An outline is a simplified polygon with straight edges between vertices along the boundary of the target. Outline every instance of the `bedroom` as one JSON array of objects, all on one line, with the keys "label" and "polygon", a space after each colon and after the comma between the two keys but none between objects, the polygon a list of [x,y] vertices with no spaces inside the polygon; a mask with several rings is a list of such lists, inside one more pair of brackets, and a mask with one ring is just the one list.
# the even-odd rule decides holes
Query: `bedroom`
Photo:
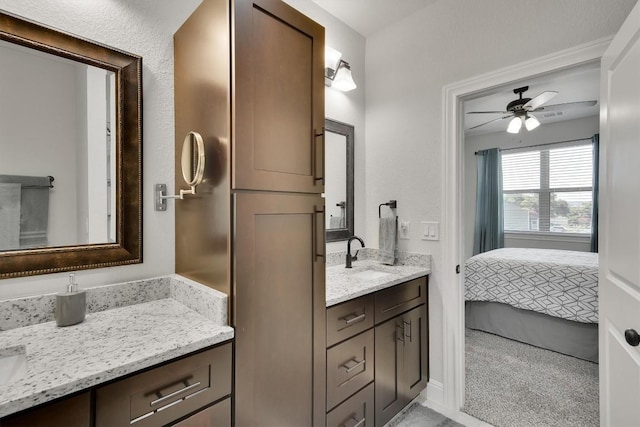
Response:
[{"label": "bedroom", "polygon": [[[466,345],[466,387],[465,412],[500,426],[517,425],[516,420],[528,420],[532,425],[557,424],[564,418],[567,425],[598,425],[598,381],[597,254],[591,253],[592,240],[597,247],[597,236],[591,237],[598,217],[592,219],[594,176],[593,136],[599,133],[599,63],[592,63],[492,90],[465,102],[464,179],[464,230]],[[528,118],[534,114],[540,125],[530,130],[509,112],[516,104],[528,109],[539,95],[547,101],[528,111]],[[501,188],[492,184],[487,172],[493,174],[490,161],[501,168],[494,171]],[[518,133],[506,132],[512,120],[522,127]],[[502,231],[502,242],[498,243],[498,233],[492,233],[497,227]],[[530,411],[532,406],[544,406],[545,410]],[[519,88],[527,89],[519,101]],[[501,216],[501,223],[493,220]],[[493,215],[498,208],[500,215]]]}]

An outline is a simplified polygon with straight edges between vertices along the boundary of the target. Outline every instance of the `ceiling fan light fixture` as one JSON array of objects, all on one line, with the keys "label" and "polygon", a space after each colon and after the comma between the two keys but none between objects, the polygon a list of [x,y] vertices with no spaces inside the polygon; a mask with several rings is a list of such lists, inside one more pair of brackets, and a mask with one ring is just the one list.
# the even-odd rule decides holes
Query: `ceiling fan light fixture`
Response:
[{"label": "ceiling fan light fixture", "polygon": [[514,134],[515,134],[519,133],[523,123],[521,118],[519,117],[514,117],[509,123],[507,130],[507,132]]},{"label": "ceiling fan light fixture", "polygon": [[537,128],[540,124],[540,123],[536,117],[532,115],[527,115],[527,119],[525,121],[525,126],[528,131],[531,131]]}]

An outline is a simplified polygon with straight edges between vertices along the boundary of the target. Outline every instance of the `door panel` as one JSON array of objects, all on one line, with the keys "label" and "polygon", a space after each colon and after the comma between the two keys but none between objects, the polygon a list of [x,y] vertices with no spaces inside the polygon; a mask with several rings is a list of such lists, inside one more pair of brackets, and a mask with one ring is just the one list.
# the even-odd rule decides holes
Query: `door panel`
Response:
[{"label": "door panel", "polygon": [[407,402],[402,391],[403,336],[404,332],[403,324],[400,318],[395,318],[375,327],[375,355],[376,359],[375,372],[375,425],[378,427],[382,426],[387,422],[399,411],[405,406]]},{"label": "door panel", "polygon": [[[317,208],[324,202],[317,196],[243,193],[235,195],[235,211],[234,324],[236,328],[236,384],[235,417],[237,426],[292,426],[313,425],[313,411],[317,406],[324,412],[324,394],[317,396],[314,404],[314,385],[324,386],[324,370],[317,370],[325,364],[324,351],[319,352],[315,349],[325,347],[324,262],[315,251],[317,240],[323,241],[316,224],[324,218],[318,218]],[[314,306],[321,304],[322,310],[318,311]]]},{"label": "door panel", "polygon": [[403,316],[403,322],[405,322],[405,330],[408,330],[408,334],[405,332],[404,361],[404,379],[406,383],[406,398],[410,400],[416,397],[426,386],[428,379],[428,320],[426,304],[420,307],[412,310]]},{"label": "door panel", "polygon": [[624,334],[627,329],[640,330],[640,216],[640,169],[637,162],[640,157],[640,87],[637,82],[640,66],[640,6],[636,5],[603,56],[601,64],[600,184],[600,222],[599,226],[600,244],[599,296],[600,312],[600,410],[602,426],[625,426],[640,425],[640,417],[636,405],[640,400],[640,355],[638,348],[626,342]]},{"label": "door panel", "polygon": [[274,0],[255,0],[235,3],[235,16],[234,109],[232,123],[234,139],[233,148],[232,189],[245,189],[319,193],[323,192],[323,151],[321,134],[324,124],[324,28],[282,2]]}]

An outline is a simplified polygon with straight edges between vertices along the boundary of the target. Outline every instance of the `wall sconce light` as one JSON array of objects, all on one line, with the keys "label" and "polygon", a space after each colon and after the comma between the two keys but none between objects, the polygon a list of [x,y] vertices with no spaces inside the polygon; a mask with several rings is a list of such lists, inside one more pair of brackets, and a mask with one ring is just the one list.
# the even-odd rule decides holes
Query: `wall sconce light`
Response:
[{"label": "wall sconce light", "polygon": [[325,49],[325,85],[346,92],[355,89],[357,86],[353,79],[349,63],[341,59],[342,55],[340,52],[330,47],[326,46]]}]

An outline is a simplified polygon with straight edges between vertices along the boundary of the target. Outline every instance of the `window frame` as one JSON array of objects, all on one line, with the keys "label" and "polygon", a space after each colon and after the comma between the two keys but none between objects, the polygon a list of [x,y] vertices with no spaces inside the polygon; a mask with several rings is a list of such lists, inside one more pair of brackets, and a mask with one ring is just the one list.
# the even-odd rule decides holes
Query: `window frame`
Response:
[{"label": "window frame", "polygon": [[[589,146],[593,149],[593,141],[589,139],[574,140],[570,143],[554,143],[537,145],[513,149],[507,149],[501,151],[512,151],[514,155],[515,153],[540,152],[540,165],[539,169],[540,183],[540,189],[524,189],[502,190],[503,201],[506,194],[522,194],[527,193],[534,194],[538,194],[538,231],[532,230],[508,230],[503,227],[504,234],[510,236],[514,235],[548,237],[556,237],[564,236],[573,239],[579,238],[590,239],[591,233],[561,232],[550,231],[551,219],[551,207],[550,205],[552,193],[572,192],[583,192],[590,191],[593,195],[593,184],[588,187],[563,187],[551,188],[549,184],[550,180],[550,150],[561,148],[565,148],[583,146]],[[593,227],[593,218],[591,218],[591,227]],[[592,170],[592,184],[593,182],[593,168]],[[504,176],[502,182],[504,187]]]}]

